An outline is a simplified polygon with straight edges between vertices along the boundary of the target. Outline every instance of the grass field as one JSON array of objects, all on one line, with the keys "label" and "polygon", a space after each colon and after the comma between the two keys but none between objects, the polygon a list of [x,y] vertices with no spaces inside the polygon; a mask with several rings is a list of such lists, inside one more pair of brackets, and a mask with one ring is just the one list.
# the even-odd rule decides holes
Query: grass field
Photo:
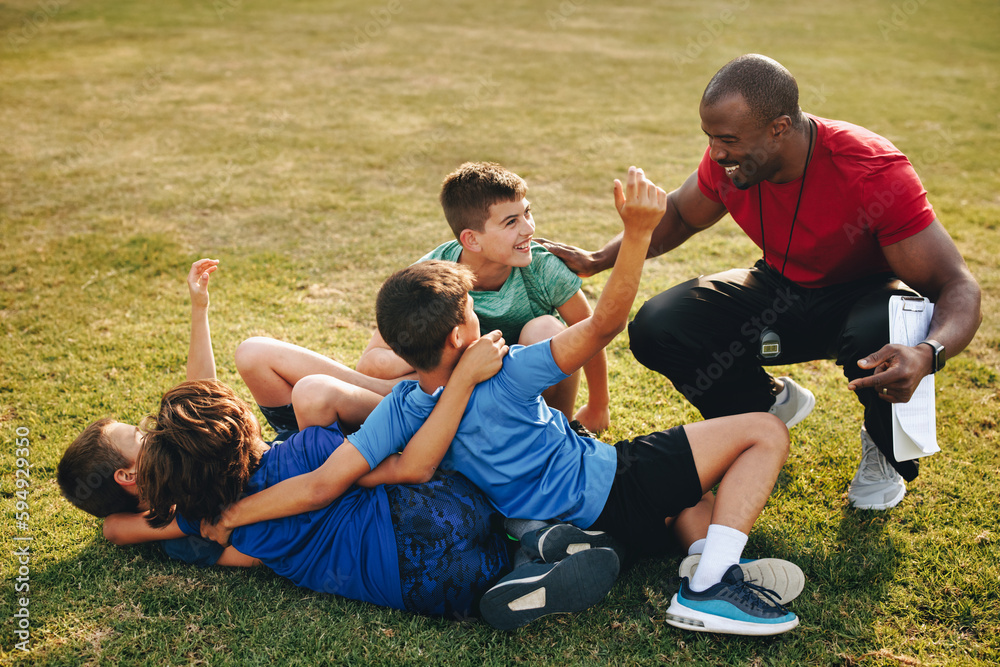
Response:
[{"label": "grass field", "polygon": [[[0,624],[0,663],[15,665],[139,664],[760,665],[994,665],[1000,661],[1000,532],[998,486],[998,282],[1000,7],[995,0],[608,2],[572,0],[334,2],[226,0],[156,2],[17,0],[0,4],[0,415],[4,611]],[[259,333],[293,341],[353,364],[371,334],[373,294],[384,277],[450,237],[435,198],[441,177],[464,160],[499,160],[527,179],[539,235],[593,248],[618,231],[610,184],[634,163],[669,190],[693,170],[704,148],[696,105],[709,76],[744,51],[767,53],[789,67],[800,83],[804,110],[858,123],[885,135],[911,157],[939,215],[983,286],[985,322],[970,348],[937,377],[939,454],[925,461],[903,504],[888,512],[854,511],[844,497],[859,456],[860,411],[835,365],[824,361],[786,369],[820,397],[814,415],[794,430],[792,454],[746,552],[788,558],[804,568],[808,587],[793,605],[801,627],[773,639],[688,634],[663,623],[679,559],[645,561],[626,574],[603,603],[577,616],[549,618],[513,633],[497,633],[478,621],[436,621],[298,589],[265,571],[201,570],[168,561],[156,547],[116,548],[102,540],[99,522],[74,509],[59,496],[53,473],[62,451],[83,426],[102,415],[138,421],[183,374],[189,317],[183,278],[194,258],[218,257],[211,316],[221,379],[240,386],[231,355],[240,340]],[[609,348],[613,440],[699,418],[667,382],[636,364],[622,335]],[[729,220],[665,256],[648,262],[637,303],[692,275],[753,263],[758,252]],[[28,519],[17,524],[17,471],[29,463]],[[16,648],[17,609],[30,610],[28,652]],[[606,276],[585,280],[587,295],[597,297]],[[30,544],[28,575],[12,552]]]}]

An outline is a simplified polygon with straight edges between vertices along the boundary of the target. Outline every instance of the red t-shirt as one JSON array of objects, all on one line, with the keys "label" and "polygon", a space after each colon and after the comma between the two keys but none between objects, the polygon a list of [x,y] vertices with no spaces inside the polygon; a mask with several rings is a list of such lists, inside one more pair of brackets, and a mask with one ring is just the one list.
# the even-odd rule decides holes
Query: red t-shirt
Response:
[{"label": "red t-shirt", "polygon": [[[817,124],[816,143],[805,176],[805,184],[789,248],[789,235],[802,182],[801,178],[781,185],[765,181],[746,190],[736,189],[721,166],[711,160],[707,149],[698,169],[698,184],[705,196],[724,205],[742,229],[764,252],[767,263],[780,271],[784,265],[784,276],[805,287],[820,287],[852,281],[890,269],[881,248],[912,236],[931,224],[936,217],[920,181],[906,157],[886,139],[856,125],[810,116]],[[763,213],[764,245],[761,239],[761,204]],[[788,246],[787,264],[784,256]]]}]

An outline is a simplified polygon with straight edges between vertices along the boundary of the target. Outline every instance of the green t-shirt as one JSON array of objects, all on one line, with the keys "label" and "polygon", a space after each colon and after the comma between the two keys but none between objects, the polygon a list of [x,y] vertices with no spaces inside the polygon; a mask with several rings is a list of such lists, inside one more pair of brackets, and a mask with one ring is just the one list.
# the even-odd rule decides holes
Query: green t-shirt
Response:
[{"label": "green t-shirt", "polygon": [[[505,283],[496,291],[470,291],[476,313],[479,318],[482,334],[499,328],[508,344],[517,344],[522,327],[530,320],[543,315],[558,315],[556,308],[561,306],[581,288],[582,280],[568,269],[562,261],[539,244],[531,242],[532,260],[528,267],[514,267]],[[458,262],[462,251],[462,246],[456,239],[442,244],[419,260],[423,261],[435,259]]]}]

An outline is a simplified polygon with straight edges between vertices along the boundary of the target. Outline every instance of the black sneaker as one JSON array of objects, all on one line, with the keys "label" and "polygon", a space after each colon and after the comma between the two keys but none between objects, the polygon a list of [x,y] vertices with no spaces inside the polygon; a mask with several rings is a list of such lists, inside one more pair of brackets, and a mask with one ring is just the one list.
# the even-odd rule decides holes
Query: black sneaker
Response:
[{"label": "black sneaker", "polygon": [[533,562],[519,567],[503,578],[485,594],[480,602],[480,614],[488,624],[499,630],[511,630],[525,625],[537,619],[550,614],[580,612],[601,601],[610,590],[618,576],[620,562],[614,551],[605,547],[582,551],[553,564]]},{"label": "black sneaker", "polygon": [[557,562],[575,553],[594,548],[611,548],[617,553],[620,562],[624,561],[624,549],[620,543],[608,534],[600,531],[586,531],[570,524],[561,523],[546,526],[537,530],[526,533],[521,537],[520,545],[530,557],[548,563]]},{"label": "black sneaker", "polygon": [[775,593],[763,587],[744,581],[743,572],[739,565],[732,565],[719,582],[702,592],[691,591],[687,577],[682,579],[680,589],[673,597],[666,614],[666,622],[672,626],[695,631],[758,636],[779,634],[790,630],[798,625],[798,617],[779,604]]}]

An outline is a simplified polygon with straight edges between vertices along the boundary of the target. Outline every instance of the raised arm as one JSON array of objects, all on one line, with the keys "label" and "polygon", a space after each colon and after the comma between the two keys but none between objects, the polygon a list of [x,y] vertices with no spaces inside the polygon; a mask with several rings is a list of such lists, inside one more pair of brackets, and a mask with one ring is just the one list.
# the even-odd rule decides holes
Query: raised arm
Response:
[{"label": "raised arm", "polygon": [[[652,236],[646,257],[656,257],[679,246],[696,233],[709,227],[722,218],[726,211],[724,206],[706,197],[697,185],[697,173],[692,173],[680,187],[668,194],[666,208]],[[624,235],[620,233],[599,250],[590,252],[568,245],[539,238],[537,241],[564,261],[569,269],[583,277],[594,275],[612,267],[615,263]]]},{"label": "raised arm", "polygon": [[[607,374],[607,360],[605,350],[601,349],[582,367],[587,381],[588,398],[586,403],[575,413],[574,418],[579,421],[592,432],[598,433],[606,429],[610,424],[610,416],[609,407],[610,399]],[[569,300],[557,309],[567,326],[571,326],[592,316],[593,312],[583,292],[578,290]]]},{"label": "raised arm", "polygon": [[209,299],[208,285],[211,274],[217,270],[219,261],[210,259],[200,259],[192,264],[187,280],[191,301],[191,330],[186,375],[186,380],[216,379],[216,370],[208,317]]},{"label": "raised arm", "polygon": [[[982,321],[981,290],[950,236],[940,222],[935,220],[930,226],[907,239],[885,247],[883,251],[895,275],[936,304],[927,337],[944,345],[947,358],[955,356],[970,343]],[[879,393],[881,399],[891,402],[907,402],[923,377],[932,372],[933,353],[929,345],[919,344],[913,347],[889,344],[858,361],[860,368],[875,368],[873,375],[850,382],[847,388],[854,390],[871,387],[888,389],[888,393]]]},{"label": "raised arm", "polygon": [[[334,501],[371,470],[365,457],[348,439],[343,442],[320,467],[309,473],[284,480],[258,493],[250,495],[226,509],[217,523],[202,522],[202,536],[227,545],[232,530],[240,526],[321,509]],[[474,351],[462,372],[458,372],[466,360],[465,354],[429,418],[409,442],[418,444],[413,454],[405,458],[392,456],[400,462],[393,463],[366,480],[366,486],[382,483],[412,483],[428,470],[431,474],[446,451],[456,431],[474,385],[498,372],[506,347],[498,332],[485,336],[466,351]]]},{"label": "raised arm", "polygon": [[636,295],[645,257],[653,232],[664,213],[667,197],[664,191],[645,178],[641,169],[630,167],[626,186],[615,180],[615,204],[624,223],[624,230],[613,271],[599,299],[593,316],[569,327],[555,336],[551,342],[552,355],[559,368],[566,373],[573,373],[607,345],[625,327],[631,307]]}]

